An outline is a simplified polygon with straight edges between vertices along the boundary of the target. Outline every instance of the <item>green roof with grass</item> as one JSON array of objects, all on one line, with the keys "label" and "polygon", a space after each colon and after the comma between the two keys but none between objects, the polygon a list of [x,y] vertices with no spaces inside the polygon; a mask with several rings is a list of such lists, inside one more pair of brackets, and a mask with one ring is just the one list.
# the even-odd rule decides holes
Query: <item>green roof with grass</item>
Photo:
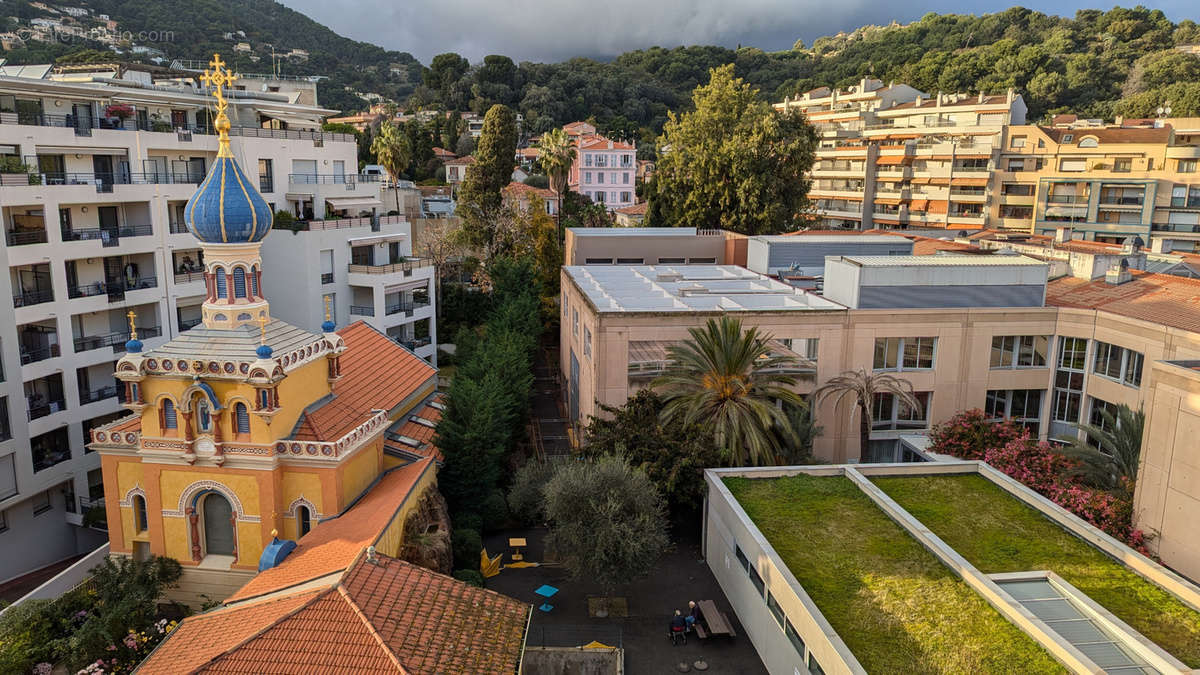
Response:
[{"label": "green roof with grass", "polygon": [[773,478],[724,478],[724,483],[868,673],[1058,673],[1067,672],[1036,641],[1015,627],[884,513],[845,476],[797,476]]},{"label": "green roof with grass", "polygon": [[986,479],[976,475],[937,476],[873,477],[876,485],[984,574],[1042,570],[1052,571],[1191,668],[1200,668],[1200,614],[1173,596],[1074,535]]}]

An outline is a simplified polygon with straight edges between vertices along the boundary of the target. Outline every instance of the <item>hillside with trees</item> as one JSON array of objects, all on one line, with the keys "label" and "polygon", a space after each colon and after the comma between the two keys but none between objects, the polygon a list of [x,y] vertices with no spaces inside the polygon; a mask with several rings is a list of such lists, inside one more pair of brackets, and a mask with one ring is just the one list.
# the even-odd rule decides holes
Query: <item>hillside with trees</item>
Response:
[{"label": "hillside with trees", "polygon": [[[324,105],[359,110],[367,104],[345,89],[373,92],[394,100],[406,109],[435,108],[483,113],[500,103],[524,115],[526,130],[539,133],[577,119],[593,119],[604,133],[651,143],[667,121],[667,111],[687,109],[693,88],[706,81],[710,68],[733,63],[736,74],[771,102],[819,86],[847,86],[868,74],[886,81],[903,81],[925,91],[1002,91],[1011,86],[1026,96],[1032,121],[1066,110],[1088,117],[1145,116],[1169,100],[1175,116],[1200,114],[1200,57],[1176,50],[1177,46],[1200,44],[1200,27],[1192,19],[1174,23],[1160,11],[1142,7],[1079,11],[1071,18],[1052,16],[1018,7],[982,16],[929,14],[909,25],[867,26],[774,53],[751,47],[735,49],[713,46],[657,47],[625,53],[608,62],[579,58],[559,63],[518,63],[496,54],[473,64],[458,54],[441,54],[424,67],[409,55],[341,37],[307,17],[270,0],[90,0],[88,7],[118,20],[122,30],[171,30],[175,41],[163,47],[171,57],[205,58],[215,50],[233,54],[223,33],[242,29],[251,45],[267,41],[278,47],[303,47],[311,54],[307,63],[284,63],[284,73],[328,75],[319,88]],[[6,54],[12,63],[28,63],[35,54],[20,49]],[[234,57],[233,66],[246,70],[267,70],[267,63],[243,64]],[[21,0],[22,10],[18,16],[38,11]]]}]

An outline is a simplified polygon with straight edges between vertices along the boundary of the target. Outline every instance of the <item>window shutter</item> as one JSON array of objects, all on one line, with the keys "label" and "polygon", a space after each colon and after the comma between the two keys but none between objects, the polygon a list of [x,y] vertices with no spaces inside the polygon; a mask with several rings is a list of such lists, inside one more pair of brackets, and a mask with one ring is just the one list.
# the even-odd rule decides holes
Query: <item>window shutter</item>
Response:
[{"label": "window shutter", "polygon": [[244,268],[239,267],[234,269],[234,287],[235,297],[240,298],[246,298],[246,285],[245,272]]},{"label": "window shutter", "polygon": [[237,433],[249,433],[249,420],[247,408],[243,403],[238,403],[235,407],[236,422],[237,428]]},{"label": "window shutter", "polygon": [[216,278],[217,296],[221,298],[226,298],[227,292],[227,281],[224,268],[218,268],[216,272]]}]

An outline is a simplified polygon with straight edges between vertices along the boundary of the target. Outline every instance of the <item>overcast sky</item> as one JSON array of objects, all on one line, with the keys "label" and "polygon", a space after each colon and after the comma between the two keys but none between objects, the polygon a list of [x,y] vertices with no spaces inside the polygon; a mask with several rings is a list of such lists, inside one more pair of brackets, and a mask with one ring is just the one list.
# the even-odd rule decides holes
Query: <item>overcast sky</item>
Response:
[{"label": "overcast sky", "polygon": [[[800,37],[810,44],[815,38],[864,25],[911,21],[930,11],[988,13],[1012,6],[1000,0],[929,0],[923,3],[889,3],[861,0],[609,0],[600,3],[574,0],[281,0],[284,4],[299,10],[343,35],[400,51],[410,52],[426,65],[434,54],[454,51],[477,63],[486,54],[505,54],[517,61],[560,61],[575,56],[604,58],[637,48],[699,44],[756,46],[768,50],[787,49]],[[1031,0],[1023,5],[1045,12],[1070,15],[1080,7],[1110,8],[1112,0],[1085,2],[1078,0]],[[1185,18],[1200,20],[1200,10],[1193,0],[1151,0],[1140,3],[1163,10],[1175,21]]]}]

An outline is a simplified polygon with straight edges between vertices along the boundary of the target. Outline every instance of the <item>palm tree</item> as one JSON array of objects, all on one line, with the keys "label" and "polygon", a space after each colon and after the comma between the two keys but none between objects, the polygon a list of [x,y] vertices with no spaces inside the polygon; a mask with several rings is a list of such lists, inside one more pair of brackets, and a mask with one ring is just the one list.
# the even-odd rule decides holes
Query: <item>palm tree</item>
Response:
[{"label": "palm tree", "polygon": [[574,142],[561,127],[544,133],[538,144],[539,151],[538,160],[539,165],[549,178],[551,188],[555,194],[557,202],[556,215],[556,223],[561,225],[561,217],[563,202],[563,196],[567,188],[571,168],[576,157],[576,150]]},{"label": "palm tree", "polygon": [[716,445],[735,465],[771,463],[781,452],[779,434],[796,443],[795,432],[779,402],[803,406],[803,399],[792,390],[798,379],[779,371],[795,362],[795,357],[774,355],[768,344],[769,339],[753,327],[743,331],[740,320],[723,317],[709,320],[704,328],[689,328],[690,339],[668,349],[669,366],[664,374],[653,381],[651,386],[659,392],[665,403],[660,416],[664,423],[680,422],[685,426],[697,425],[712,435]]},{"label": "palm tree", "polygon": [[854,371],[847,371],[829,380],[812,392],[814,404],[828,397],[834,397],[836,406],[847,400],[859,410],[859,421],[860,456],[866,456],[872,423],[872,409],[876,396],[880,394],[889,394],[899,399],[901,403],[916,411],[920,411],[922,407],[920,400],[915,396],[911,383],[905,380],[886,373],[875,373],[862,369]]},{"label": "palm tree", "polygon": [[1057,439],[1065,444],[1057,451],[1080,462],[1073,472],[1087,483],[1096,487],[1128,495],[1132,492],[1139,466],[1140,451],[1146,416],[1142,410],[1133,411],[1129,406],[1122,404],[1117,409],[1115,414],[1106,409],[1100,410],[1100,425],[1086,424],[1075,425],[1084,433],[1084,438]]},{"label": "palm tree", "polygon": [[411,161],[412,150],[408,138],[399,127],[392,122],[390,118],[381,123],[378,134],[372,142],[371,149],[376,158],[376,162],[381,165],[388,174],[392,182],[396,201],[396,212],[400,212],[398,181],[400,176],[408,167]]}]

